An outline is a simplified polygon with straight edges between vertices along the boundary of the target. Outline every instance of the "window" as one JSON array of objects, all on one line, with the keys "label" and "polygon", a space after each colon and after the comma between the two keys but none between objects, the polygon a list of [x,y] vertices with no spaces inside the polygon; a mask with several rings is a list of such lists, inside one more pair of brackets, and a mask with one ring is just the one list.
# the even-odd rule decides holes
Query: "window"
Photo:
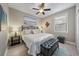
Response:
[{"label": "window", "polygon": [[54,32],[66,32],[67,34],[68,30],[68,17],[66,13],[64,16],[56,17],[54,20]]}]

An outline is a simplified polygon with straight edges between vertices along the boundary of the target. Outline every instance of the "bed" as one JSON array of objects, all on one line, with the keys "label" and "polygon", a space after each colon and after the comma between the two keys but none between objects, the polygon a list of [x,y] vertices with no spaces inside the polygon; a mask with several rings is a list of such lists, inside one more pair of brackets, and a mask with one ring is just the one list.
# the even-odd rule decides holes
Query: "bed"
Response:
[{"label": "bed", "polygon": [[40,53],[40,44],[41,44],[46,41],[50,39],[50,38],[54,38],[55,37],[51,34],[45,33],[37,33],[33,34],[27,34],[29,35],[25,34],[27,35],[23,34],[22,36],[23,40],[29,49],[28,52],[28,54],[35,56],[36,55],[39,53]]},{"label": "bed", "polygon": [[44,33],[44,31],[41,32],[39,27],[38,29],[38,26],[27,26],[23,25],[22,28],[23,29],[22,33],[23,31],[22,36],[23,40],[28,48],[29,48],[28,53],[29,55],[33,55],[34,56],[38,54],[39,52],[40,54],[40,45],[44,42],[52,38],[54,38],[53,34]]}]

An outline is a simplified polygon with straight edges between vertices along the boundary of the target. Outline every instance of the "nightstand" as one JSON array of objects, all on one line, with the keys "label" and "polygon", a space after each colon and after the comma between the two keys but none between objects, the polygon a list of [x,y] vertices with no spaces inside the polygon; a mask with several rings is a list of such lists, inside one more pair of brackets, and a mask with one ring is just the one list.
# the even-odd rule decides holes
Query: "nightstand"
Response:
[{"label": "nightstand", "polygon": [[20,44],[22,39],[21,35],[16,35],[18,36],[12,36],[9,38],[9,42],[8,42],[10,46],[17,45],[15,44]]},{"label": "nightstand", "polygon": [[59,42],[64,44],[65,40],[65,37],[63,36],[59,36],[56,38],[60,41]]}]

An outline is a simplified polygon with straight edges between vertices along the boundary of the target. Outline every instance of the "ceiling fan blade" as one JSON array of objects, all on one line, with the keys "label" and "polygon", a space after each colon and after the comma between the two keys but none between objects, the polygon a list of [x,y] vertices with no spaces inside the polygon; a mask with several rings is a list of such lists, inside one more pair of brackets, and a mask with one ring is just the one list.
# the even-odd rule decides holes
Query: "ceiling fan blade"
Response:
[{"label": "ceiling fan blade", "polygon": [[39,6],[40,10],[42,8],[44,8],[45,4],[46,3],[41,3]]},{"label": "ceiling fan blade", "polygon": [[40,5],[44,7],[45,3],[43,3]]},{"label": "ceiling fan blade", "polygon": [[38,10],[40,9],[34,8],[31,9]]},{"label": "ceiling fan blade", "polygon": [[50,11],[52,9],[48,8],[50,9],[44,9],[44,11]]},{"label": "ceiling fan blade", "polygon": [[42,12],[43,15],[46,15],[44,14],[46,13]]},{"label": "ceiling fan blade", "polygon": [[36,15],[40,13],[41,12],[37,12]]}]

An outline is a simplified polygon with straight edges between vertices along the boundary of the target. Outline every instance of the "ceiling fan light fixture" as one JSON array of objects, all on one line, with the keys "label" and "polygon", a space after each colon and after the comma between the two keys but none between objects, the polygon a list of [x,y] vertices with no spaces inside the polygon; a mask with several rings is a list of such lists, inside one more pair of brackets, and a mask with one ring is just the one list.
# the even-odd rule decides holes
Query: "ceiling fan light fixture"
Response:
[{"label": "ceiling fan light fixture", "polygon": [[48,8],[45,9],[45,3],[41,3],[39,6],[39,8],[33,8],[34,10],[38,10],[38,13],[37,11],[36,15],[40,13],[44,15],[45,15],[45,11],[50,11],[52,9]]},{"label": "ceiling fan light fixture", "polygon": [[44,10],[42,8],[38,11],[40,11],[40,13],[44,12]]}]

